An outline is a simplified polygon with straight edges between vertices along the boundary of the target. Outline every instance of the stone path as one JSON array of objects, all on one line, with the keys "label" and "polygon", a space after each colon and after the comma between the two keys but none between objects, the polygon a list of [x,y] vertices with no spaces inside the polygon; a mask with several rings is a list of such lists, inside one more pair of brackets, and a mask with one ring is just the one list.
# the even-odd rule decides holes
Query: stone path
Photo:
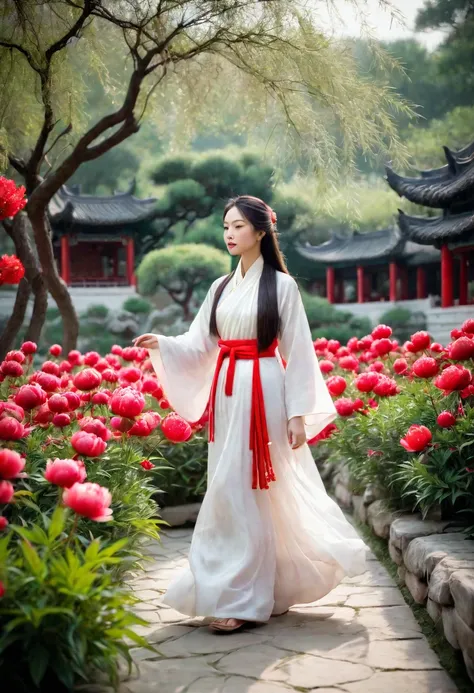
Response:
[{"label": "stone path", "polygon": [[144,601],[138,608],[151,625],[137,629],[156,647],[157,654],[141,648],[133,651],[140,671],[121,684],[120,693],[294,693],[298,691],[325,693],[402,693],[459,693],[457,689],[428,645],[410,609],[387,572],[370,552],[367,574],[345,580],[328,595],[311,606],[294,607],[287,615],[271,619],[269,624],[247,632],[224,636],[211,634],[202,619],[186,620],[171,608],[159,605],[160,597],[171,577],[184,566],[192,532],[182,529],[163,532],[163,542],[151,547],[152,560],[146,567],[146,573],[133,581],[133,588]]}]

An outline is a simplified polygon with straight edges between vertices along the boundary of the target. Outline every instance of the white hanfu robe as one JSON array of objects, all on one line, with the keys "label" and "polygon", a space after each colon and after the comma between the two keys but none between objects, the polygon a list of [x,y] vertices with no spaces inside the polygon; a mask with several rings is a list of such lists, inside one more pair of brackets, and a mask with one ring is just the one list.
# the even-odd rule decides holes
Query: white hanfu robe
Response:
[{"label": "white hanfu robe", "polygon": [[[336,418],[335,408],[319,368],[308,323],[297,284],[290,275],[277,272],[277,292],[281,329],[276,357],[260,357],[260,370],[272,463],[276,478],[267,490],[251,489],[252,454],[249,445],[253,360],[237,360],[232,396],[225,395],[224,386],[229,359],[225,359],[218,379],[215,408],[215,440],[209,444],[207,489],[194,531],[188,559],[190,564],[169,586],[162,601],[183,614],[266,622],[273,613],[281,613],[293,605],[314,602],[328,593],[347,575],[354,576],[365,572],[366,547],[338,506],[327,494],[308,445],[293,450],[288,441],[287,424],[291,417],[304,416],[308,440]],[[151,360],[168,399],[178,414],[190,421],[197,421],[204,412],[209,396],[219,348],[216,337],[209,335],[209,319],[215,291],[223,277],[213,283],[188,332],[176,337],[158,335],[159,349],[150,350]],[[261,255],[242,277],[241,261],[221,297],[216,316],[220,339],[255,339],[257,335],[257,303],[259,282],[264,262]],[[285,370],[281,358],[287,362]]]}]

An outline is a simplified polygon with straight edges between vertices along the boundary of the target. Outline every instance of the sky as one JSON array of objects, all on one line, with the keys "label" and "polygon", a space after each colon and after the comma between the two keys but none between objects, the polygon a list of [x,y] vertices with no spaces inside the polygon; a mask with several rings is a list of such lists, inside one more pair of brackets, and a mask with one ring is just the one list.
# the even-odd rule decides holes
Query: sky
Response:
[{"label": "sky", "polygon": [[443,38],[443,33],[439,31],[421,32],[414,33],[414,25],[417,12],[424,4],[424,0],[391,0],[391,6],[400,17],[401,21],[391,17],[389,11],[381,6],[380,0],[358,0],[359,13],[348,0],[332,0],[334,11],[329,15],[326,9],[326,3],[318,3],[318,12],[323,23],[329,28],[330,26],[336,35],[359,35],[363,24],[361,14],[365,14],[365,20],[375,38],[386,41],[402,38],[409,38],[414,36],[429,49],[434,49]]}]

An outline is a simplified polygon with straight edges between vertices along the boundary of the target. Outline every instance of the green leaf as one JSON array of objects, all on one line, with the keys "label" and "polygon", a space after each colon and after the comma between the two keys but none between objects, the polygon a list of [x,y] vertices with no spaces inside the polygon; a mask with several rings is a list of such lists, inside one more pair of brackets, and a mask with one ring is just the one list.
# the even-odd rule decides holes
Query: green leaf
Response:
[{"label": "green leaf", "polygon": [[49,660],[49,651],[38,642],[36,642],[28,651],[28,665],[30,674],[33,681],[36,686],[39,687],[48,666]]},{"label": "green leaf", "polygon": [[21,548],[25,559],[34,575],[38,577],[42,574],[44,569],[42,561],[37,552],[31,544],[26,540],[21,543]]},{"label": "green leaf", "polygon": [[48,536],[50,541],[54,541],[58,537],[60,536],[64,529],[65,525],[66,517],[66,512],[64,507],[58,506],[55,509],[51,518],[48,530]]}]

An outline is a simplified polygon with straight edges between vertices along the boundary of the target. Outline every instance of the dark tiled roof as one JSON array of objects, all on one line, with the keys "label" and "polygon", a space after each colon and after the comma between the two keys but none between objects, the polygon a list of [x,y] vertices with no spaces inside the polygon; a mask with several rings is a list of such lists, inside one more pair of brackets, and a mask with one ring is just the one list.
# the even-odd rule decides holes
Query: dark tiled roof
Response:
[{"label": "dark tiled roof", "polygon": [[399,217],[398,221],[400,229],[405,237],[419,244],[428,245],[439,245],[447,242],[474,241],[474,210],[468,213],[447,215],[429,218],[430,217],[409,216],[399,209]]},{"label": "dark tiled roof", "polygon": [[386,179],[390,186],[400,195],[415,203],[430,207],[441,208],[447,208],[454,205],[459,205],[474,199],[474,153],[468,158],[456,164],[456,170],[450,165],[442,169],[431,171],[430,175],[419,178],[399,176],[390,167],[386,167]]},{"label": "dark tiled roof", "polygon": [[474,141],[472,143],[461,149],[456,151],[444,146],[443,148],[445,155],[445,157],[448,163],[441,167],[432,169],[419,171],[421,176],[427,178],[444,174],[448,174],[450,171],[455,173],[466,165],[466,160],[470,160],[474,152]]},{"label": "dark tiled roof", "polygon": [[108,196],[100,196],[84,195],[75,190],[63,186],[52,199],[49,205],[49,214],[52,224],[65,223],[70,225],[91,226],[110,226],[131,224],[151,218],[156,205],[156,199],[152,198],[140,200],[133,195],[133,183],[128,191]]},{"label": "dark tiled roof", "polygon": [[354,232],[350,237],[343,237],[335,235],[328,241],[318,246],[312,246],[308,243],[304,246],[298,246],[298,251],[302,256],[314,261],[328,265],[354,265],[360,261],[373,261],[399,254],[404,242],[401,237],[400,230],[395,226],[388,229],[366,233]]}]

